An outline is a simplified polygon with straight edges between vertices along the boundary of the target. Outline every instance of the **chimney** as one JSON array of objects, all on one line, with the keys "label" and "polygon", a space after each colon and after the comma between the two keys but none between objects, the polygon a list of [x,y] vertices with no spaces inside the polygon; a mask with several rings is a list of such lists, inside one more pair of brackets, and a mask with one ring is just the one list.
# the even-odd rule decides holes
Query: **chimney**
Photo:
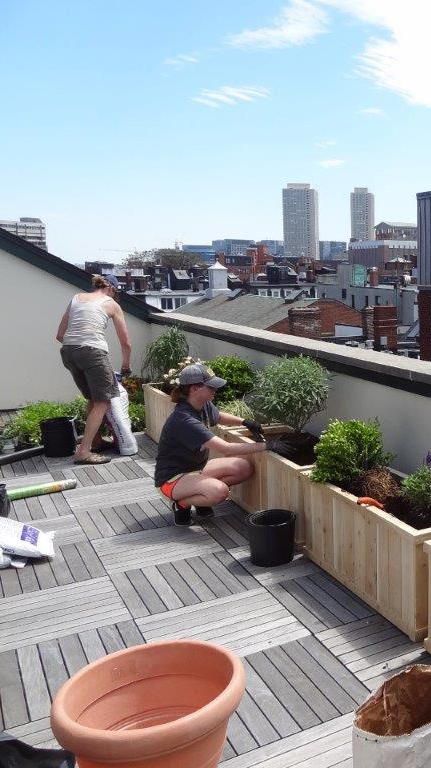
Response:
[{"label": "chimney", "polygon": [[374,307],[365,307],[361,310],[362,320],[362,327],[363,335],[366,340],[374,339]]},{"label": "chimney", "polygon": [[397,352],[397,308],[391,304],[387,306],[374,306],[374,349],[378,351],[384,349],[388,349],[393,352]]},{"label": "chimney", "polygon": [[369,274],[369,283],[370,287],[377,287],[379,283],[379,275],[378,268],[375,267],[370,269]]},{"label": "chimney", "polygon": [[431,361],[431,285],[420,285],[418,293],[418,305],[419,327],[420,360]]},{"label": "chimney", "polygon": [[291,308],[288,312],[290,334],[308,338],[321,339],[321,313],[319,308],[309,308]]}]

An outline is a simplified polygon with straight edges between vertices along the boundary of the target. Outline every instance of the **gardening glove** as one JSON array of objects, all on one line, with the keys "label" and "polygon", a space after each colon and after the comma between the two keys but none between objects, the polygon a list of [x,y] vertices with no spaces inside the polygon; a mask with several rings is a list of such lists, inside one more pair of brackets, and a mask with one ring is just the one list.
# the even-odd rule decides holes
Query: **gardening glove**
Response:
[{"label": "gardening glove", "polygon": [[131,375],[131,369],[127,367],[122,366],[121,369],[121,376],[127,378]]},{"label": "gardening glove", "polygon": [[264,439],[262,426],[257,422],[253,420],[243,419],[242,425],[248,429],[252,434],[256,442],[263,442]]},{"label": "gardening glove", "polygon": [[294,447],[290,445],[285,443],[281,440],[277,439],[267,440],[266,443],[267,450],[272,451],[285,458],[290,459],[294,457],[295,453]]}]

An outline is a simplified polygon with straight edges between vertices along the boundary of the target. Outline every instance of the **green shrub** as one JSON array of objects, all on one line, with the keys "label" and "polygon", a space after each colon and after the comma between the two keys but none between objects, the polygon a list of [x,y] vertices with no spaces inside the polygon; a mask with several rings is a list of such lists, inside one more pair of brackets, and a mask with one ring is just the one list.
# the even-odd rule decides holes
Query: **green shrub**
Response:
[{"label": "green shrub", "polygon": [[178,363],[186,357],[188,353],[188,344],[187,339],[183,331],[178,326],[174,325],[148,345],[142,368],[142,374],[148,381],[159,382],[162,380],[164,374],[178,365]]},{"label": "green shrub", "polygon": [[253,420],[254,416],[253,412],[243,399],[237,399],[235,400],[224,401],[216,403],[219,410],[244,419],[249,419]]},{"label": "green shrub", "polygon": [[211,360],[207,361],[206,365],[211,368],[215,375],[225,379],[227,383],[220,392],[219,399],[225,403],[232,400],[236,400],[241,398],[253,388],[255,377],[252,367],[247,361],[235,356],[221,355]]},{"label": "green shrub", "polygon": [[332,483],[345,487],[355,478],[365,471],[373,468],[386,466],[394,456],[384,452],[383,440],[379,423],[376,418],[374,421],[365,422],[358,420],[341,421],[337,420],[332,420],[322,434],[318,443],[315,447],[316,463],[311,476],[314,481]]},{"label": "green shrub", "polygon": [[301,356],[291,358],[283,357],[256,372],[256,377],[252,392],[246,396],[246,402],[252,409],[257,419],[264,423],[281,423],[289,426],[296,432],[301,432],[311,417],[325,408],[329,386],[329,374],[320,364],[308,357]]},{"label": "green shrub", "polygon": [[415,472],[410,475],[402,481],[402,487],[405,497],[413,510],[420,513],[427,513],[431,508],[431,469],[427,466],[422,466]]},{"label": "green shrub", "polygon": [[143,404],[134,402],[130,402],[129,405],[129,414],[131,422],[133,432],[139,432],[144,430],[145,426],[145,408]]},{"label": "green shrub", "polygon": [[39,445],[41,442],[41,435],[40,424],[42,420],[59,417],[77,417],[76,426],[78,433],[83,431],[86,417],[86,401],[83,397],[79,397],[68,403],[59,403],[43,401],[31,404],[25,407],[8,423],[3,431],[3,437],[14,440],[16,444],[21,446],[30,445]]}]

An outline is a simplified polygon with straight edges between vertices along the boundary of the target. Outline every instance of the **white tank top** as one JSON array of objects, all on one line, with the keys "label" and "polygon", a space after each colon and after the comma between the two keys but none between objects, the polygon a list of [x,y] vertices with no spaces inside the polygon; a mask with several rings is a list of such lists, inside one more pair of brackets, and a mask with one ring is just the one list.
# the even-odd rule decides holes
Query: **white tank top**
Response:
[{"label": "white tank top", "polygon": [[86,347],[92,347],[108,351],[108,345],[105,338],[105,333],[109,318],[102,305],[109,301],[111,297],[103,296],[99,299],[88,301],[79,301],[78,295],[75,295],[72,300],[69,311],[69,316],[67,329],[63,339],[63,345]]}]

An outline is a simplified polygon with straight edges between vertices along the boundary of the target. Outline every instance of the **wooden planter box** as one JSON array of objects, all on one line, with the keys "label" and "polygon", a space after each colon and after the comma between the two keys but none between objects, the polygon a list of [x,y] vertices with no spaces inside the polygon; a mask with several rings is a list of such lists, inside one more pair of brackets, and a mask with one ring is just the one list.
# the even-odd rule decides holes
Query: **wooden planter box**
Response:
[{"label": "wooden planter box", "polygon": [[[246,457],[253,462],[255,469],[254,475],[247,481],[231,488],[231,498],[246,511],[251,513],[266,509],[287,509],[296,513],[295,541],[297,545],[303,544],[305,540],[304,506],[302,473],[312,467],[299,465],[270,451],[257,454]],[[247,431],[243,428],[238,430],[232,430],[229,435],[222,436],[230,442],[253,442],[250,438],[246,436]],[[288,431],[288,427],[275,425],[264,429],[266,435],[275,435]]]},{"label": "wooden planter box", "polygon": [[429,540],[424,543],[424,551],[428,561],[428,629],[427,636],[424,641],[424,646],[429,654],[431,651],[431,588],[430,584],[431,574],[431,540]]},{"label": "wooden planter box", "polygon": [[172,402],[169,395],[165,394],[150,383],[143,385],[145,405],[145,412],[146,434],[157,443],[158,443],[164,423],[173,410],[175,406]]},{"label": "wooden planter box", "polygon": [[311,481],[309,469],[302,473],[305,520],[305,554],[312,560],[404,632],[414,641],[422,640],[428,632],[428,564],[423,545],[426,540],[431,538],[431,528],[419,531],[373,506],[362,506],[357,504],[357,497],[333,485]]}]

